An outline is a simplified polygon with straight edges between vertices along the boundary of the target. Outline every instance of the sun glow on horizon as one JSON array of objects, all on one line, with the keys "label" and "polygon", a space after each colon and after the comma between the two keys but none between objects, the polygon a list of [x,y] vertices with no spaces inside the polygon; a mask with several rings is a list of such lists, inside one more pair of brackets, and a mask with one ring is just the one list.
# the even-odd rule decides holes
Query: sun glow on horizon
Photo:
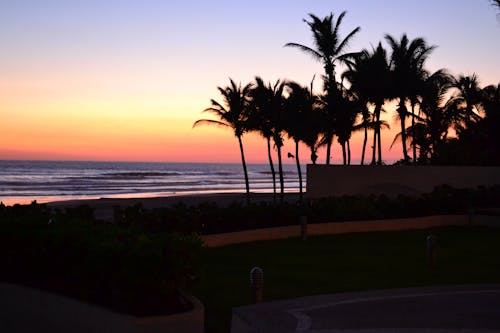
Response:
[{"label": "sun glow on horizon", "polygon": [[[296,42],[312,45],[310,30],[302,20],[311,12],[323,17],[331,12],[348,11],[342,33],[359,25],[362,29],[348,49],[354,51],[374,45],[388,32],[397,36],[404,32],[413,37],[423,36],[431,43],[439,46],[429,60],[430,69],[448,67],[454,73],[468,72],[471,68],[480,76],[482,86],[496,82],[500,75],[496,56],[500,51],[500,44],[489,42],[498,36],[498,25],[487,1],[464,3],[461,9],[451,0],[402,3],[390,0],[382,4],[367,2],[362,5],[348,0],[341,0],[334,4],[322,2],[289,2],[285,12],[282,5],[258,0],[248,4],[227,1],[204,3],[148,1],[140,2],[127,0],[106,2],[95,0],[70,2],[58,1],[19,0],[0,3],[0,63],[0,159],[46,159],[189,162],[241,162],[238,144],[231,131],[207,126],[191,128],[195,120],[211,116],[200,112],[210,106],[210,99],[221,100],[217,87],[227,85],[229,77],[244,84],[260,75],[265,81],[275,82],[278,78],[294,80],[306,86],[316,74],[316,90],[321,86],[319,78],[323,70],[320,64],[297,50],[282,47],[286,42]],[[267,163],[266,142],[256,134],[245,134],[243,140],[247,161],[251,163]],[[398,127],[389,113],[386,117],[393,129],[383,132],[384,160],[393,161],[402,158],[399,146],[389,149]],[[354,133],[351,145],[353,161],[359,161],[363,134]],[[341,149],[335,140],[333,155],[335,164],[341,160]],[[309,163],[310,152],[301,145],[301,163]],[[294,153],[293,141],[287,140],[284,155],[288,152]],[[462,23],[470,15],[475,23],[465,28]],[[321,148],[318,163],[324,163],[326,153]],[[407,8],[412,8],[412,17],[400,14]],[[370,161],[371,131],[366,154]],[[421,18],[425,15],[427,24],[423,25]],[[387,14],[395,20],[384,20]]]}]

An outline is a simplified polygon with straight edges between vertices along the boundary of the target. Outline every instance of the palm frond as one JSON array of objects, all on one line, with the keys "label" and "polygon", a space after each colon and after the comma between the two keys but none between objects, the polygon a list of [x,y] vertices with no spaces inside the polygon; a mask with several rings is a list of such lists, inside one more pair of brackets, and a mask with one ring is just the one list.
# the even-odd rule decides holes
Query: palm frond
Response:
[{"label": "palm frond", "polygon": [[227,128],[231,127],[230,125],[224,122],[216,120],[208,119],[200,119],[196,121],[195,121],[192,127],[193,128],[197,127],[201,125],[213,125],[217,127]]},{"label": "palm frond", "polygon": [[336,50],[336,54],[338,54],[342,52],[344,48],[346,48],[349,44],[352,39],[361,29],[362,28],[358,26],[347,35],[338,46]]},{"label": "palm frond", "polygon": [[307,46],[301,44],[295,43],[288,43],[283,46],[288,47],[292,47],[297,48],[304,52],[304,53],[308,54],[317,60],[321,60],[322,59],[322,55],[318,52],[315,50]]}]

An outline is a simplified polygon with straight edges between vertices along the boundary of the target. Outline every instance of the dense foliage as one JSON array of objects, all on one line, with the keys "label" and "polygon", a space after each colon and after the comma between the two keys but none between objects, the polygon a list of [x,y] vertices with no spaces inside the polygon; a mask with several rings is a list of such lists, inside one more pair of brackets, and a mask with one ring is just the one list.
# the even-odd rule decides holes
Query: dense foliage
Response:
[{"label": "dense foliage", "polygon": [[197,276],[199,265],[198,258],[201,248],[201,241],[195,234],[178,232],[174,233],[154,233],[139,224],[113,224],[95,221],[91,208],[84,206],[62,212],[53,212],[45,205],[33,203],[29,205],[0,206],[0,263],[3,268],[0,279],[7,282],[23,284],[62,293],[86,301],[103,305],[118,311],[138,315],[147,315],[173,312],[185,309],[189,304],[184,304],[178,294],[178,287],[189,287],[189,282]]},{"label": "dense foliage", "polygon": [[139,204],[123,209],[120,214],[119,225],[125,225],[129,228],[138,227],[152,234],[177,232],[183,234],[197,233],[202,234],[211,234],[290,225],[297,225],[301,216],[308,216],[309,223],[341,222],[342,221],[399,218],[443,214],[469,214],[471,210],[476,210],[482,207],[494,207],[500,205],[500,186],[496,186],[472,190],[468,189],[457,189],[447,186],[439,186],[430,193],[419,196],[412,196],[402,195],[389,197],[385,195],[366,195],[331,197],[302,203],[296,202],[285,202],[281,204],[275,204],[271,202],[256,202],[249,205],[236,201],[226,206],[220,206],[213,202],[208,201],[200,204],[191,206],[181,202],[171,207],[165,207],[152,210],[146,210]]}]

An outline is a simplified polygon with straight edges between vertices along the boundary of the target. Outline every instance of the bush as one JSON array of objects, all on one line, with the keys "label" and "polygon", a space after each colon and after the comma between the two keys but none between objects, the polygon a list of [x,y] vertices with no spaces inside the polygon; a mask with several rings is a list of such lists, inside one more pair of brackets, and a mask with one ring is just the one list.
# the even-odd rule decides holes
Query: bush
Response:
[{"label": "bush", "polygon": [[47,206],[34,203],[27,206],[17,205],[0,209],[0,264],[7,269],[2,275],[2,280],[50,290],[109,307],[117,311],[138,315],[167,313],[181,310],[184,306],[178,297],[177,287],[189,288],[190,284],[185,282],[194,280],[198,273],[201,241],[196,234],[163,233],[153,233],[134,223],[118,225],[96,221],[87,207],[70,210],[64,213],[56,212],[52,216]]}]

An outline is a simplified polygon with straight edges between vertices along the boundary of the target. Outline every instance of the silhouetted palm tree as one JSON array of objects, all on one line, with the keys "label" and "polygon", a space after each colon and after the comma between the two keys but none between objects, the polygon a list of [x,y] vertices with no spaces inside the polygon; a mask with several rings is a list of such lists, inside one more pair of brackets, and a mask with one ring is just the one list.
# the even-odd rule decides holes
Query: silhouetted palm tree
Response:
[{"label": "silhouetted palm tree", "polygon": [[391,66],[393,85],[393,89],[394,97],[399,99],[397,111],[401,125],[401,137],[404,161],[408,164],[409,158],[406,143],[406,127],[405,122],[406,118],[409,114],[406,104],[407,100],[415,101],[418,90],[418,86],[423,74],[423,66],[428,56],[435,46],[428,46],[423,38],[417,38],[410,41],[405,33],[399,41],[390,35],[386,35],[385,38],[392,50],[391,57]]},{"label": "silhouetted palm tree", "polygon": [[277,150],[278,162],[278,168],[280,184],[280,199],[282,203],[284,199],[284,176],[283,169],[282,152],[282,148],[284,144],[283,134],[284,128],[283,120],[284,104],[284,98],[283,94],[285,87],[285,82],[278,80],[273,86],[269,85],[269,89],[271,93],[271,99],[270,103],[272,126],[272,135],[275,146]]},{"label": "silhouetted palm tree", "polygon": [[449,131],[456,119],[456,100],[453,96],[449,96],[449,89],[452,87],[453,77],[444,70],[439,70],[426,78],[420,90],[420,98],[418,102],[420,115],[413,117],[419,121],[413,123],[411,127],[407,129],[407,133],[411,138],[413,147],[419,147],[419,163],[425,163],[430,159],[434,160],[438,158],[439,150],[447,140]]},{"label": "silhouetted palm tree", "polygon": [[[378,160],[381,165],[382,161],[380,129],[382,123],[380,116],[385,99],[390,96],[389,78],[389,66],[387,58],[387,54],[380,42],[377,47],[370,52],[366,49],[361,51],[353,63],[349,65],[349,69],[342,74],[351,84],[350,89],[358,98],[363,107],[362,111],[363,119],[363,128],[365,133],[362,152],[361,164],[364,164],[365,150],[367,139],[367,132],[369,126],[374,128],[372,160],[372,164],[375,164],[375,156],[378,142]],[[373,120],[369,113],[368,103],[374,105]]]},{"label": "silhouetted palm tree", "polygon": [[299,184],[300,202],[302,202],[303,195],[302,178],[302,174],[299,156],[299,143],[310,136],[308,132],[311,130],[307,123],[310,119],[310,117],[314,110],[316,102],[316,98],[312,91],[312,82],[310,90],[308,87],[303,87],[299,84],[295,82],[289,82],[286,84],[287,88],[287,97],[285,101],[285,129],[289,137],[293,139],[295,144],[295,154],[294,156],[296,163],[299,180]]},{"label": "silhouetted palm tree", "polygon": [[260,77],[255,77],[255,84],[250,92],[251,102],[251,110],[248,121],[250,128],[257,131],[266,139],[268,159],[271,171],[273,183],[273,200],[276,201],[276,176],[271,151],[271,139],[273,138],[274,124],[273,105],[272,104],[274,94],[271,85],[266,85]]},{"label": "silhouetted palm tree", "polygon": [[337,139],[342,148],[343,164],[346,165],[350,165],[351,158],[350,139],[353,132],[363,128],[363,123],[359,126],[355,126],[355,123],[358,116],[367,105],[360,102],[352,92],[346,89],[342,89],[340,94],[336,95],[335,102],[337,109],[336,117]]},{"label": "silhouetted palm tree", "polygon": [[241,156],[245,180],[247,204],[250,204],[250,192],[247,167],[246,165],[242,140],[242,136],[247,130],[247,123],[249,104],[249,93],[252,86],[248,84],[243,87],[240,84],[238,85],[230,78],[230,86],[224,87],[217,87],[223,98],[223,105],[212,99],[211,101],[212,107],[207,108],[202,112],[209,112],[216,116],[219,120],[207,119],[199,119],[193,124],[193,128],[203,124],[219,126],[225,128],[229,128],[233,130],[234,134],[238,140]]},{"label": "silhouetted palm tree", "polygon": [[470,76],[464,75],[460,75],[454,80],[452,84],[454,88],[458,89],[458,94],[457,98],[459,106],[463,113],[464,119],[464,127],[470,127],[471,123],[476,122],[480,120],[479,109],[480,104],[482,99],[481,90],[479,86],[479,80],[476,74]]},{"label": "silhouetted palm tree", "polygon": [[483,123],[483,131],[487,133],[487,138],[486,149],[488,158],[487,163],[495,165],[500,165],[500,83],[496,85],[490,85],[482,89],[482,106],[485,117],[481,122]]},{"label": "silhouetted palm tree", "polygon": [[[354,28],[345,38],[341,39],[339,35],[339,28],[346,14],[345,10],[338,17],[335,22],[333,13],[321,19],[313,14],[309,14],[311,21],[304,20],[309,26],[313,35],[313,40],[314,48],[296,43],[288,43],[284,46],[297,48],[310,55],[315,59],[322,62],[325,71],[324,82],[324,89],[327,94],[334,95],[338,93],[335,75],[335,67],[337,63],[349,62],[356,53],[345,53],[349,43],[356,33],[360,32],[360,27]],[[331,146],[333,139],[333,129],[325,132],[324,142],[327,146],[326,164],[330,163]],[[334,109],[332,103],[326,103],[324,112],[332,114],[329,118],[333,119]]]}]

